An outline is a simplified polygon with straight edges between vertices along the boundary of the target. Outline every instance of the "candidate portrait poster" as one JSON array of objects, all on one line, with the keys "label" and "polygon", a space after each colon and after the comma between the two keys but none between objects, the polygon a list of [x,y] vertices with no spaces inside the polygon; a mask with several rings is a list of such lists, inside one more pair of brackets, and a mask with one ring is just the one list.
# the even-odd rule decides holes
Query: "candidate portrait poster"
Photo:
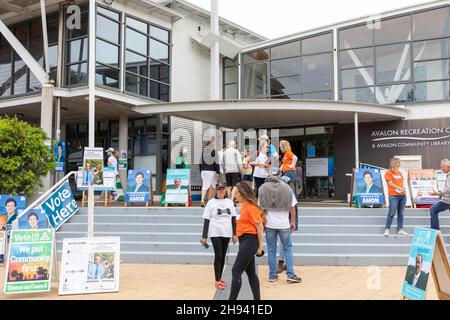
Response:
[{"label": "candidate portrait poster", "polygon": [[11,234],[5,275],[4,290],[5,294],[45,292],[50,291],[51,285],[51,276],[53,259],[54,237],[54,231],[50,229],[45,229],[41,230],[12,230]]},{"label": "candidate portrait poster", "polygon": [[381,175],[380,170],[376,169],[364,168],[358,168],[354,170],[353,192],[353,196],[357,196],[359,205],[365,205],[369,206],[376,205],[384,205],[384,196]]},{"label": "candidate portrait poster", "polygon": [[436,177],[434,169],[409,169],[409,175],[411,187],[412,198],[414,203],[422,205],[422,204],[431,205],[439,201],[439,196],[431,196],[430,193],[438,189]]},{"label": "candidate portrait poster", "polygon": [[432,264],[437,234],[436,230],[424,228],[416,228],[413,239],[408,260],[408,264],[403,285],[402,293],[404,297],[414,300],[423,300],[425,299],[428,282],[430,275]]},{"label": "candidate portrait poster", "polygon": [[57,141],[54,146],[54,152],[56,159],[56,166],[55,171],[58,172],[64,172],[65,170],[66,149],[66,147],[64,141]]},{"label": "candidate portrait poster", "polygon": [[[401,174],[402,173],[404,185],[405,192],[406,198],[407,196],[406,205],[408,207],[412,207],[412,202],[410,189],[409,184],[409,177],[408,170],[404,169],[400,169]],[[386,182],[385,176],[387,169],[382,169],[384,170],[380,170],[380,171],[382,178],[383,188],[385,196],[385,201],[386,207],[389,207],[389,198],[387,180]]]},{"label": "candidate portrait poster", "polygon": [[95,293],[106,292],[115,292],[119,291],[120,260],[120,238],[116,237],[97,237],[93,238],[82,238],[78,239],[72,238],[66,238],[63,240],[62,257],[62,262],[60,274],[59,291],[59,295]]},{"label": "candidate portrait poster", "polygon": [[44,210],[40,207],[31,210],[20,216],[19,215],[18,222],[18,228],[22,230],[25,229],[48,229],[49,227],[47,216]]},{"label": "candidate portrait poster", "polygon": [[134,170],[128,170],[127,184],[125,200],[128,203],[141,203],[149,201],[150,193],[150,187],[151,171],[146,169],[136,169]]},{"label": "candidate portrait poster", "polygon": [[6,195],[0,195],[0,230],[7,230],[9,235],[12,229],[18,229],[18,218],[21,213],[26,207],[26,196]]},{"label": "candidate portrait poster", "polygon": [[165,199],[166,203],[179,204],[184,204],[188,203],[188,194],[190,179],[190,173],[189,169],[168,169],[166,176],[166,192]]},{"label": "candidate portrait poster", "polygon": [[94,190],[97,187],[103,187],[103,172],[104,168],[103,149],[101,148],[91,148],[85,147],[83,160],[82,179],[81,183],[82,187],[94,186]]}]

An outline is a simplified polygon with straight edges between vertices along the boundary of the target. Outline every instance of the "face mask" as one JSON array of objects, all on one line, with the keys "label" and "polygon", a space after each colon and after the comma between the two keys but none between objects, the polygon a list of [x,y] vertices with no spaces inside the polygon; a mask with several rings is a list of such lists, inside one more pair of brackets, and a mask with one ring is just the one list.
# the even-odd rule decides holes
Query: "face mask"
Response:
[{"label": "face mask", "polygon": [[183,154],[186,154],[187,152],[187,148],[183,148],[182,152],[183,150]]}]

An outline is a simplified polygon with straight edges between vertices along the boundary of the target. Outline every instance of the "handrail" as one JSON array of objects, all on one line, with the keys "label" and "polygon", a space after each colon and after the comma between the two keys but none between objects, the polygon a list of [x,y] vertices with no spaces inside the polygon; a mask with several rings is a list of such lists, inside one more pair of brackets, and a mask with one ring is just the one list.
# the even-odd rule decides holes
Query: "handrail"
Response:
[{"label": "handrail", "polygon": [[78,171],[72,171],[62,178],[62,179],[55,183],[55,185],[53,186],[39,197],[31,204],[20,213],[17,218],[18,219],[27,213],[31,210],[34,209],[35,206],[49,195],[55,190],[60,187],[63,183],[67,181],[72,174],[76,176],[77,172]]}]

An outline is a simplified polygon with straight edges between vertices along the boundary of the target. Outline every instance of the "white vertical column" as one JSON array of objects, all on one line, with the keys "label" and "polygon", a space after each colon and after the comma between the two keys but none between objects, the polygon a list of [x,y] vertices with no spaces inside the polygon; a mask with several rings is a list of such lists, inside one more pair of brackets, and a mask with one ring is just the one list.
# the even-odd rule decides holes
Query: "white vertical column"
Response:
[{"label": "white vertical column", "polygon": [[[119,122],[119,152],[122,150],[127,150],[128,152],[128,116],[126,115],[120,115]],[[123,170],[119,170],[119,173],[122,185],[123,190],[126,190],[127,176],[127,169]]]},{"label": "white vertical column", "polygon": [[359,127],[358,120],[358,114],[356,111],[354,114],[354,126],[355,152],[355,168],[359,168],[359,162],[360,164],[359,155],[359,136],[358,125]]},{"label": "white vertical column", "polygon": [[211,47],[210,54],[210,100],[220,100],[220,64],[219,37],[219,27],[218,4],[218,0],[211,0],[211,32],[216,36],[214,42]]},{"label": "white vertical column", "polygon": [[[53,109],[53,85],[46,83],[42,85],[42,89],[41,112],[41,117],[40,115],[41,123],[41,128],[45,131],[47,135],[46,144],[51,146],[52,131]],[[50,189],[50,185],[51,179],[49,173],[47,176],[42,179],[43,187],[44,192]]]},{"label": "white vertical column", "polygon": [[334,100],[339,100],[339,90],[338,81],[339,77],[338,70],[338,58],[339,60],[338,51],[338,32],[336,28],[334,28],[333,31],[333,80],[334,96]]},{"label": "white vertical column", "polygon": [[[89,113],[88,111],[89,119],[88,133],[89,141],[89,147],[91,148],[95,146],[95,61],[96,23],[96,5],[95,0],[89,0],[89,31],[88,35],[89,39],[89,64],[88,68],[89,102]],[[88,237],[94,237],[94,193],[93,186],[88,186]]]}]

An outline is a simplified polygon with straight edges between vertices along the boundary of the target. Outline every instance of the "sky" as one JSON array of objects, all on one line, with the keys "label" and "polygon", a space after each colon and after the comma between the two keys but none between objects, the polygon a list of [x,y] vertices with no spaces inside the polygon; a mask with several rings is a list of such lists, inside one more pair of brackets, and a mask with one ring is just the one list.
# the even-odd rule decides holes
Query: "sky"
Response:
[{"label": "sky", "polygon": [[[219,15],[222,17],[270,39],[295,33],[343,21],[368,15],[376,14],[386,11],[423,3],[431,2],[427,0],[219,0]],[[210,9],[210,0],[186,0],[198,6],[208,10]]]}]

